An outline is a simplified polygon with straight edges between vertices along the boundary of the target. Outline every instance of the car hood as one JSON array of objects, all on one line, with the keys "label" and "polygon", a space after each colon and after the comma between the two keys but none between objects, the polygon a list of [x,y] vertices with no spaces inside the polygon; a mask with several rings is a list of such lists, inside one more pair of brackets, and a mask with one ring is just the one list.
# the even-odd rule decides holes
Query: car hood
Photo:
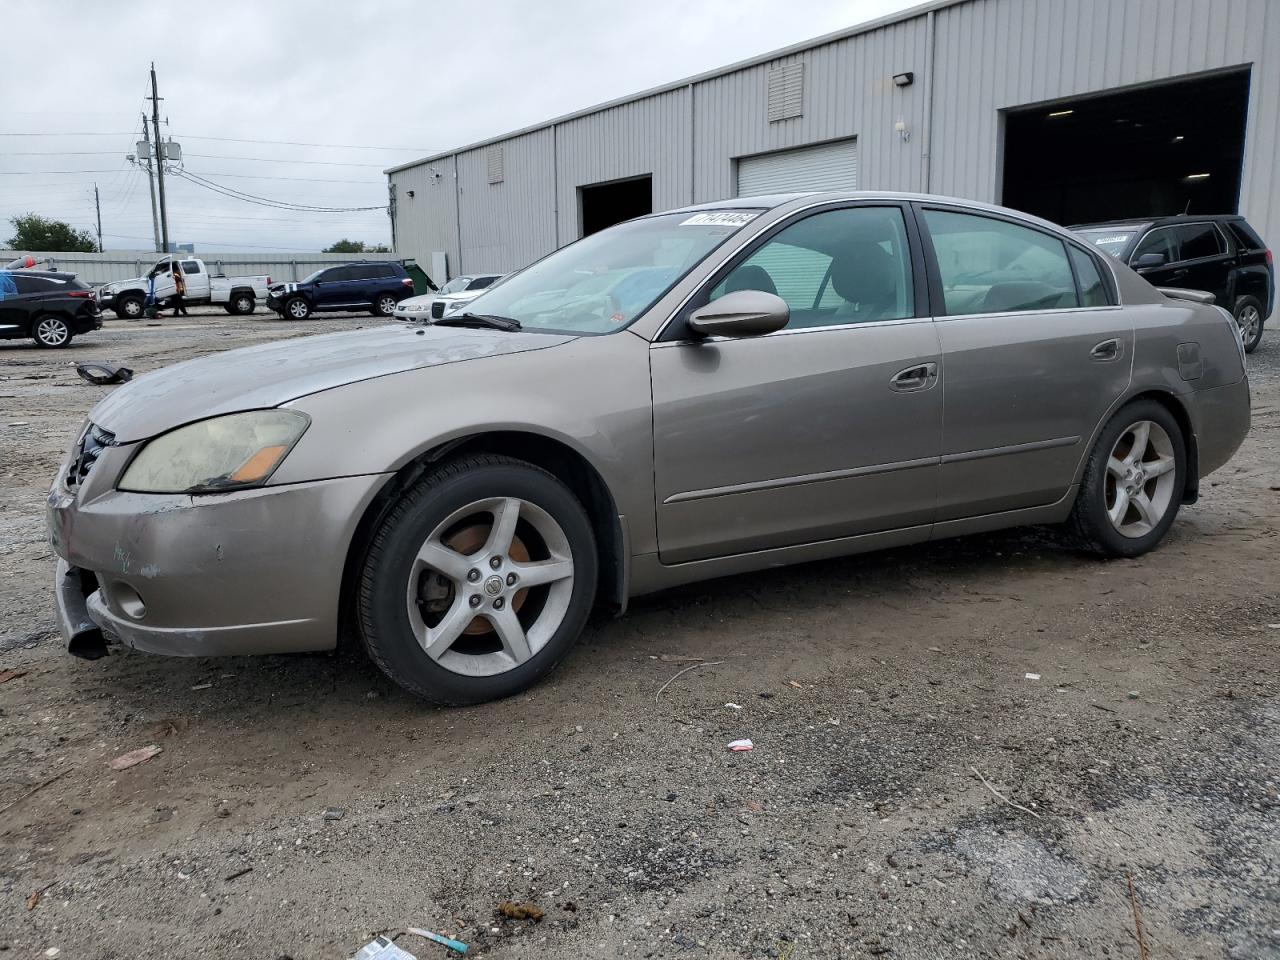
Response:
[{"label": "car hood", "polygon": [[343,333],[286,340],[204,356],[148,373],[115,390],[91,411],[90,419],[122,442],[140,441],[189,422],[241,410],[270,408],[313,393],[372,378],[446,364],[553,347],[575,339],[570,336],[400,324]]}]

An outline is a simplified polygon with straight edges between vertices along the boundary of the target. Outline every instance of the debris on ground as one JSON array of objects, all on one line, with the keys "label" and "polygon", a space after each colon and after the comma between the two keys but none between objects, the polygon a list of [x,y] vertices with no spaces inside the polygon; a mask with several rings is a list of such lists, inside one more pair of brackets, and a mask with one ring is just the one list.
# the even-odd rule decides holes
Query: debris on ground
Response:
[{"label": "debris on ground", "polygon": [[659,655],[652,656],[649,658],[663,662],[673,663],[686,662],[703,662],[706,658],[668,654]]},{"label": "debris on ground", "polygon": [[734,752],[743,752],[753,750],[754,746],[753,742],[749,739],[737,739],[727,744],[727,749]]},{"label": "debris on ground", "polygon": [[787,680],[787,684],[796,689],[803,689],[803,686],[799,682],[792,680]]},{"label": "debris on ground", "polygon": [[351,960],[417,960],[416,956],[399,947],[392,941],[383,936],[378,936],[360,949]]},{"label": "debris on ground", "polygon": [[200,691],[210,689],[215,685],[211,682],[200,683],[202,684],[193,685],[190,689],[193,691]]},{"label": "debris on ground", "polygon": [[1041,675],[1038,673],[1033,673],[1029,672],[1025,674],[1025,679],[1035,681],[1041,680]]},{"label": "debris on ground", "polygon": [[127,769],[150,759],[162,752],[162,748],[153,744],[126,753],[115,758],[107,763],[112,770],[120,771]]},{"label": "debris on ground", "polygon": [[744,708],[741,705],[733,702],[727,702],[723,705],[727,708],[735,710],[740,710]]},{"label": "debris on ground", "polygon": [[531,920],[535,922],[541,921],[544,916],[544,911],[533,903],[516,903],[509,901],[503,901],[498,904],[497,911],[503,917],[514,920]]},{"label": "debris on ground", "polygon": [[27,911],[33,911],[39,903],[44,893],[54,885],[56,881],[47,884],[32,892],[25,901]]},{"label": "debris on ground", "polygon": [[333,807],[327,807],[323,813],[323,819],[327,821],[337,821],[343,819],[346,813],[345,808]]},{"label": "debris on ground", "polygon": [[655,704],[658,700],[665,689],[678,678],[691,671],[699,668],[720,665],[725,661],[713,661],[711,662],[699,662],[678,672],[665,682],[658,690],[655,694]]},{"label": "debris on ground", "polygon": [[442,945],[453,951],[464,954],[468,952],[468,945],[462,942],[422,928],[410,927],[407,932],[427,939]]},{"label": "debris on ground", "polygon": [[133,377],[133,371],[127,367],[94,362],[83,362],[76,365],[77,374],[86,382],[96,385],[120,384],[130,381]]},{"label": "debris on ground", "polygon": [[229,882],[239,878],[253,871],[253,866],[247,866],[224,877],[224,882]]},{"label": "debris on ground", "polygon": [[17,669],[7,669],[0,672],[0,684],[16,679],[26,675],[28,671]]}]

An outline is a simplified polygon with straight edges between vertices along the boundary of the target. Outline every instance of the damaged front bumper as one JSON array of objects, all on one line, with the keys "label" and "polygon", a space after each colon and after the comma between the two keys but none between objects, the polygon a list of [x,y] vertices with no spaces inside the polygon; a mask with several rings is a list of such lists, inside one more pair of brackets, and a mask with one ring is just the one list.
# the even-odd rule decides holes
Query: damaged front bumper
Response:
[{"label": "damaged front bumper", "polygon": [[114,490],[113,482],[129,455],[124,447],[108,447],[74,489],[65,480],[75,461],[69,458],[48,496],[47,515],[51,543],[59,558],[56,575],[57,618],[70,653],[92,659],[104,654],[107,641],[119,641],[140,651],[181,656],[261,654],[331,649],[337,640],[342,582],[348,549],[361,516],[386,479],[385,475],[366,475],[200,496],[139,494]]}]

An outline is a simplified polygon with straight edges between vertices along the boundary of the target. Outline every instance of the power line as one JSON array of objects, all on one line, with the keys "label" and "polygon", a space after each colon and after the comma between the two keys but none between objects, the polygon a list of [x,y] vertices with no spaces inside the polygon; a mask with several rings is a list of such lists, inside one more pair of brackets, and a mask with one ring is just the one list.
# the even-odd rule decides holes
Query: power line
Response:
[{"label": "power line", "polygon": [[213,136],[202,136],[186,134],[179,137],[183,139],[243,143],[284,145],[293,146],[351,149],[395,151],[408,152],[429,152],[429,148],[397,146],[387,146],[340,144],[331,144],[304,142],[236,138]]},{"label": "power line", "polygon": [[116,172],[119,168],[96,168],[94,169],[67,170],[25,171],[0,171],[0,175],[35,175],[39,176],[48,175],[74,174],[91,173],[111,173]]},{"label": "power line", "polygon": [[208,171],[216,176],[246,179],[258,179],[323,183],[359,184],[370,185],[381,181],[325,178],[292,177],[286,176],[256,175],[218,171]]},{"label": "power line", "polygon": [[207,179],[188,170],[175,171],[177,176],[194,184],[235,199],[272,207],[303,212],[350,212],[386,209],[385,205],[357,206],[346,207],[306,205],[254,195]]}]

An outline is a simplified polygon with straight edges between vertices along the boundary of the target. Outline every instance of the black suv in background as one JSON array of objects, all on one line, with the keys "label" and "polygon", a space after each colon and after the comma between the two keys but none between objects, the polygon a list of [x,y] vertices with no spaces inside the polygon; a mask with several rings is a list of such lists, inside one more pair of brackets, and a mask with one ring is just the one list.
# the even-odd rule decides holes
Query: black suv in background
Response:
[{"label": "black suv in background", "polygon": [[39,346],[57,348],[69,346],[75,336],[102,328],[102,318],[92,290],[70,273],[22,270],[18,271],[0,271],[0,339],[32,338]]},{"label": "black suv in background", "polygon": [[305,320],[312,312],[369,310],[376,316],[390,317],[399,301],[414,294],[414,283],[402,263],[382,261],[362,261],[322,268],[297,283],[275,283],[268,288],[267,306],[287,319]]},{"label": "black suv in background", "polygon": [[1130,266],[1155,286],[1190,288],[1214,293],[1216,303],[1233,313],[1247,352],[1252,352],[1261,340],[1264,324],[1271,314],[1276,296],[1272,252],[1245,219],[1239,215],[1182,216],[1117,221],[1071,227],[1078,235]]}]

